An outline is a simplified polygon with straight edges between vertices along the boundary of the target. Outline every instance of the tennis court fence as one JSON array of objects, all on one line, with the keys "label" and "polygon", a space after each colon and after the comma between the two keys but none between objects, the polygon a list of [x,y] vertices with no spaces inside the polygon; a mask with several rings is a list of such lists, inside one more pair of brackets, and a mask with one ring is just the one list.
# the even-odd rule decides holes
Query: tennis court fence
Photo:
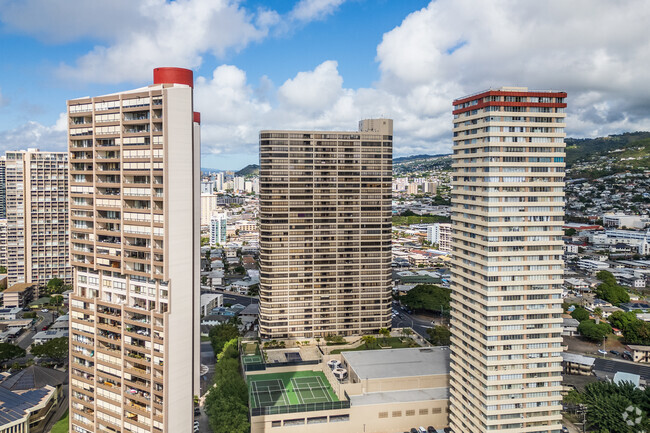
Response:
[{"label": "tennis court fence", "polygon": [[251,416],[272,415],[316,411],[327,410],[346,409],[350,408],[350,400],[344,400],[342,401],[337,401],[317,403],[309,403],[293,405],[279,406],[274,406],[254,408],[251,409]]},{"label": "tennis court fence", "polygon": [[269,368],[280,367],[292,366],[303,365],[316,365],[321,362],[318,360],[303,360],[299,361],[289,361],[283,362],[265,363],[247,364],[243,364],[244,371],[258,371],[265,370]]}]

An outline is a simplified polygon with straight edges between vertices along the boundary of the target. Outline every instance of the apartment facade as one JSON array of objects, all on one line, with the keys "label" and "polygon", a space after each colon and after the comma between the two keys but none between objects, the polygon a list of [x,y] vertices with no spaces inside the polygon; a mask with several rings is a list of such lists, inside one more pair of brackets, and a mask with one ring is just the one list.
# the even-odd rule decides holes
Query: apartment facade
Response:
[{"label": "apartment facade", "polygon": [[438,244],[438,248],[440,251],[444,251],[448,252],[451,251],[451,223],[435,223],[427,227],[427,241],[433,244]]},{"label": "apartment facade", "polygon": [[392,133],[392,119],[373,119],[360,121],[359,131],[347,132],[312,131],[260,131],[260,331],[263,338],[310,338],[328,335],[354,335],[373,332],[390,325]]},{"label": "apartment facade", "polygon": [[0,156],[0,219],[5,219],[6,217],[6,156]]},{"label": "apartment facade", "polygon": [[68,250],[69,233],[68,212],[68,169],[67,152],[42,152],[37,149],[29,149],[25,151],[7,151],[5,157],[5,181],[7,232],[6,255],[9,285],[20,283],[33,283],[44,285],[52,278],[59,278],[70,284],[72,280],[72,270],[69,263]]},{"label": "apartment facade", "polygon": [[452,205],[453,251],[451,313],[452,331],[450,425],[455,433],[482,433],[497,431],[515,431],[519,433],[558,433],[561,419],[562,326],[561,287],[563,275],[562,242],[564,210],[565,104],[566,92],[530,91],[525,88],[502,88],[478,93],[454,101]]},{"label": "apartment facade", "polygon": [[210,245],[225,245],[227,240],[227,213],[216,213],[211,216],[210,223]]},{"label": "apartment facade", "polygon": [[68,101],[69,131],[71,226],[70,260],[74,268],[74,288],[70,301],[70,430],[76,432],[190,432],[193,416],[193,396],[199,393],[199,264],[200,115],[193,112],[193,71],[176,68],[156,68],[154,72],[154,84],[147,87],[101,96]]}]

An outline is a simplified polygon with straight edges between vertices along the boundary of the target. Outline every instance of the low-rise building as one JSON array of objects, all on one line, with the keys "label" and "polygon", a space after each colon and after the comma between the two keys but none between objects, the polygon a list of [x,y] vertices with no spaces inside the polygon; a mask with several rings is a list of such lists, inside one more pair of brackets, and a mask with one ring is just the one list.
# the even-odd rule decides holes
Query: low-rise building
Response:
[{"label": "low-rise building", "polygon": [[646,363],[650,363],[650,346],[636,345],[629,345],[627,346],[632,355],[632,361]]},{"label": "low-rise building", "polygon": [[32,283],[18,283],[6,289],[3,293],[3,304],[4,308],[13,308],[17,307],[22,308],[26,307],[35,297],[38,297],[38,286]]},{"label": "low-rise building", "polygon": [[11,308],[4,308],[0,309],[0,320],[16,320],[18,315],[22,309],[19,307],[15,307]]},{"label": "low-rise building", "polygon": [[[327,389],[329,385],[339,400],[313,404],[291,405],[286,399],[287,405],[278,407],[274,402],[267,407],[260,407],[266,396],[264,386],[270,384],[269,380],[259,381],[251,396],[258,399],[251,403],[251,433],[288,433],[302,431],[313,433],[356,433],[360,432],[389,433],[405,431],[422,426],[435,426],[439,431],[448,426],[449,388],[449,347],[420,347],[407,349],[386,349],[379,351],[348,351],[336,356],[326,356],[318,366],[312,364],[277,368],[278,372],[299,371],[304,375],[307,370],[316,370],[313,377],[305,380],[315,381],[318,376],[319,387]],[[271,372],[268,365],[266,371],[246,371],[248,383],[255,382],[256,376],[264,378]],[[336,362],[337,367],[333,370],[327,365],[329,361]],[[321,378],[323,373],[329,384],[323,383]],[[319,390],[319,395],[326,393]]]},{"label": "low-rise building", "polygon": [[209,293],[204,293],[206,294],[201,294],[200,299],[200,303],[201,315],[205,316],[209,315],[212,309],[223,306],[223,294]]},{"label": "low-rise building", "polygon": [[34,344],[42,344],[57,338],[69,337],[69,331],[66,327],[61,329],[49,329],[45,331],[41,331],[34,335],[33,340]]},{"label": "low-rise building", "polygon": [[593,375],[595,358],[572,353],[563,352],[562,354],[563,362],[562,360],[563,374],[576,375]]}]

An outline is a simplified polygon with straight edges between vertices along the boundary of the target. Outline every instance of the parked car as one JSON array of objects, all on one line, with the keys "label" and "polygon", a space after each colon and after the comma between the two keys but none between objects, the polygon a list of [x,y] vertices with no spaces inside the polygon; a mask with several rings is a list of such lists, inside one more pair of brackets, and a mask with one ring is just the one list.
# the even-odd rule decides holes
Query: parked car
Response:
[{"label": "parked car", "polygon": [[610,353],[616,356],[619,356],[620,354],[620,352],[615,350],[611,350]]},{"label": "parked car", "polygon": [[436,433],[437,430],[432,426],[428,426],[427,429],[427,433]]},{"label": "parked car", "polygon": [[597,352],[598,354],[605,355],[607,354],[607,351],[602,349],[599,349]]}]

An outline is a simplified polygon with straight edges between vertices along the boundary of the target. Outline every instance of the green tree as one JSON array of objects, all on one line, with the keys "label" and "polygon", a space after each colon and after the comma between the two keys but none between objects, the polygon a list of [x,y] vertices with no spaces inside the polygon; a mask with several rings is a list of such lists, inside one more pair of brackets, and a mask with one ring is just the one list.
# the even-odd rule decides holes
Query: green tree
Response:
[{"label": "green tree", "polygon": [[598,297],[614,305],[620,305],[618,304],[629,302],[630,298],[628,292],[624,287],[617,284],[616,280],[612,273],[608,271],[599,271],[596,276],[602,283],[596,288],[595,292]]},{"label": "green tree", "polygon": [[211,328],[209,332],[209,337],[215,354],[219,354],[223,349],[226,343],[231,340],[240,336],[239,331],[237,326],[231,323],[226,323],[218,325]]},{"label": "green tree", "polygon": [[583,320],[588,320],[590,315],[588,311],[585,308],[581,307],[576,307],[572,313],[571,312],[571,317],[580,322],[585,321]]},{"label": "green tree", "polygon": [[61,295],[53,295],[50,299],[50,304],[54,306],[59,306],[63,304],[63,296]]},{"label": "green tree", "polygon": [[577,233],[576,229],[572,228],[569,228],[564,231],[565,236],[573,236],[577,234]]},{"label": "green tree", "polygon": [[259,284],[254,284],[250,286],[249,286],[247,294],[250,296],[258,296],[259,294]]},{"label": "green tree", "polygon": [[646,345],[650,345],[650,323],[637,319],[627,324],[625,328],[623,328],[623,335],[626,343],[629,344]]},{"label": "green tree", "polygon": [[407,294],[401,297],[401,302],[408,306],[410,309],[438,313],[442,311],[449,312],[449,306],[451,291],[452,290],[429,284],[420,284],[407,292]]},{"label": "green tree", "polygon": [[67,358],[69,349],[68,337],[62,337],[60,338],[56,338],[39,345],[32,345],[31,352],[34,356],[39,357],[51,358],[58,362],[61,362]]},{"label": "green tree", "polygon": [[361,339],[366,347],[367,348],[375,348],[377,345],[377,340],[374,336],[370,335],[364,335]]},{"label": "green tree", "polygon": [[606,336],[612,332],[610,325],[604,322],[601,322],[597,325],[594,320],[583,320],[578,327],[578,332],[584,337],[590,340],[599,342],[603,340]]},{"label": "green tree", "polygon": [[247,433],[250,428],[248,416],[248,391],[247,386],[240,373],[239,354],[237,348],[237,339],[235,338],[226,342],[217,357],[217,363],[215,367],[214,386],[208,392],[205,399],[205,409],[209,419],[210,425],[214,433]]},{"label": "green tree", "polygon": [[385,343],[386,343],[388,338],[390,335],[390,330],[386,328],[381,328],[378,332],[382,337],[382,342]]},{"label": "green tree", "polygon": [[436,325],[436,326],[427,329],[427,333],[429,336],[429,340],[433,345],[438,346],[445,346],[450,344],[451,331],[445,326]]},{"label": "green tree", "polygon": [[603,310],[599,307],[596,307],[594,310],[594,315],[600,318],[602,318],[603,314]]},{"label": "green tree", "polygon": [[624,331],[629,324],[633,322],[638,320],[635,313],[631,312],[615,311],[608,318],[609,323],[610,321],[611,326],[619,329]]},{"label": "green tree", "polygon": [[4,363],[12,359],[24,357],[26,353],[25,350],[16,345],[9,343],[0,343],[0,363]]},{"label": "green tree", "polygon": [[52,279],[48,281],[47,286],[48,292],[51,294],[59,294],[63,292],[64,290],[64,281],[58,278],[52,278]]},{"label": "green tree", "polygon": [[7,270],[6,267],[2,266],[0,266],[0,274],[7,274]]}]

